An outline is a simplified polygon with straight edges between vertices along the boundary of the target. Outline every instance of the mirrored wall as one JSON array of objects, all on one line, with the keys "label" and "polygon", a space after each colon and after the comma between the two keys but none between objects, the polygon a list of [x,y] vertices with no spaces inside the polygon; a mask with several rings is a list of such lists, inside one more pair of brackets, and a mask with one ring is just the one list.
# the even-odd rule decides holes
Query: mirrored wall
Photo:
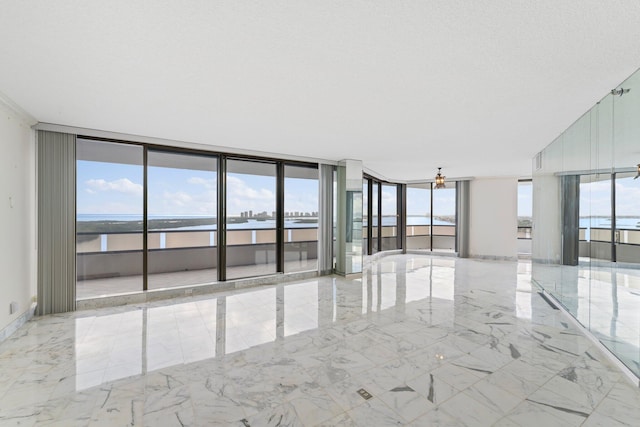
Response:
[{"label": "mirrored wall", "polygon": [[574,123],[535,158],[533,168],[533,240],[532,249],[534,281],[552,295],[583,325],[632,371],[640,378],[640,178],[636,180],[640,170],[640,73],[637,72],[616,88]]}]

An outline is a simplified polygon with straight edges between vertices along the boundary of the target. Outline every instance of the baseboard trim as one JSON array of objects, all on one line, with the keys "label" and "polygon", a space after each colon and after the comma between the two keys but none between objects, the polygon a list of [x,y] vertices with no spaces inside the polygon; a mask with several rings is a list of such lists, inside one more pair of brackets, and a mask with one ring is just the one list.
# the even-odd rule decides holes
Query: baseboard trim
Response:
[{"label": "baseboard trim", "polygon": [[504,256],[484,255],[470,255],[470,257],[468,258],[475,259],[485,260],[496,261],[518,261],[518,257],[516,256]]},{"label": "baseboard trim", "polygon": [[30,308],[15,319],[11,322],[4,328],[0,332],[0,343],[7,339],[21,327],[29,321],[34,315],[36,307],[36,304],[32,304]]}]

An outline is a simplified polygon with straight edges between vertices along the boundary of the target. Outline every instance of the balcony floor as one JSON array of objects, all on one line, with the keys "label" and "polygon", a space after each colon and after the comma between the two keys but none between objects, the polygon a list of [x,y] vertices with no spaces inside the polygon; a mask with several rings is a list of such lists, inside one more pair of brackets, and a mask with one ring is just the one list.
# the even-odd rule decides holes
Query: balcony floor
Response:
[{"label": "balcony floor", "polygon": [[[416,255],[393,255],[368,264],[361,278],[353,280],[332,276],[245,290],[34,318],[0,345],[0,425],[83,425],[365,426],[430,425],[557,426],[637,425],[640,414],[640,392],[622,374],[561,311],[553,310],[538,294],[530,281],[531,263],[499,262]],[[361,388],[373,396],[366,401],[358,392]]]},{"label": "balcony floor", "polygon": [[[142,290],[142,275],[132,276],[85,280],[77,282],[76,295],[77,299],[84,299],[131,292],[138,292]],[[160,289],[181,286],[213,283],[217,281],[217,268],[154,274],[149,275],[148,289]],[[275,273],[276,268],[275,264],[261,264],[259,265],[231,267],[227,267],[227,275],[229,279],[259,276]],[[300,261],[285,261],[285,272],[317,271],[317,260],[311,259]]]}]

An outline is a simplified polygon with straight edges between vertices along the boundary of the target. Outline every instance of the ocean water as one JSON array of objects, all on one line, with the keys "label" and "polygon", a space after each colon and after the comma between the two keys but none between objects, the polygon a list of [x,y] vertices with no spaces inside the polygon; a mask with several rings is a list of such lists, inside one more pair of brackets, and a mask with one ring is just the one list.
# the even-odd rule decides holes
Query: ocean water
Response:
[{"label": "ocean water", "polygon": [[[111,215],[89,214],[77,214],[77,222],[90,221],[142,221],[142,215]],[[258,221],[254,219],[249,219],[247,223],[232,224],[228,224],[228,229],[264,229],[275,228],[275,220]],[[580,219],[580,228],[611,228],[611,218],[593,217],[594,218],[584,217]],[[627,218],[617,218],[616,225],[617,229],[636,230],[640,230],[640,217],[631,217]],[[317,223],[297,223],[295,219],[285,218],[285,228],[313,228],[317,227]],[[407,225],[411,226],[424,225],[429,225],[430,218],[422,216],[409,216],[407,219]],[[204,225],[183,227],[167,228],[164,230],[172,230],[176,229],[187,230],[198,230],[215,229],[217,225]],[[176,219],[209,218],[205,216],[184,216],[180,217],[172,216],[149,216],[150,219]],[[391,226],[396,225],[396,221],[394,217],[388,217],[382,216],[382,226]],[[434,225],[456,225],[453,223],[435,219],[433,221]]]},{"label": "ocean water", "polygon": [[[77,222],[94,221],[142,221],[142,215],[111,215],[89,214],[77,214]],[[275,220],[271,219],[263,221],[259,221],[255,219],[249,219],[247,223],[240,223],[236,224],[232,223],[227,225],[227,229],[268,229],[276,227]],[[297,219],[285,218],[285,228],[317,228],[317,223],[296,222]],[[165,228],[162,230],[216,230],[216,224],[210,225],[201,225],[181,227]],[[407,221],[409,226],[416,225],[429,225],[429,218],[425,217],[416,217],[408,216]],[[149,216],[149,219],[161,219],[165,220],[184,219],[193,219],[210,218],[206,216],[184,216],[180,217],[172,216]],[[393,217],[382,216],[382,226],[391,226],[396,225],[396,219]],[[456,225],[453,223],[434,219],[434,225]]]}]

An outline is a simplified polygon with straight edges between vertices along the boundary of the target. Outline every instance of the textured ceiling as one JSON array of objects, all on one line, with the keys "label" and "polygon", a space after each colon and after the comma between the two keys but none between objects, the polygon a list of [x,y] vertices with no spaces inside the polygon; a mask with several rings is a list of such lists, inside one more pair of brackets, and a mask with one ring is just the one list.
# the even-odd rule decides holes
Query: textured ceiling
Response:
[{"label": "textured ceiling", "polygon": [[418,1],[246,1],[45,1],[0,1],[0,91],[39,121],[206,144],[336,160],[347,158],[361,159],[366,167],[389,179],[408,180],[432,178],[439,165],[447,177],[530,175],[532,157],[590,107],[640,66],[640,2],[591,0],[559,1],[468,0]]}]

